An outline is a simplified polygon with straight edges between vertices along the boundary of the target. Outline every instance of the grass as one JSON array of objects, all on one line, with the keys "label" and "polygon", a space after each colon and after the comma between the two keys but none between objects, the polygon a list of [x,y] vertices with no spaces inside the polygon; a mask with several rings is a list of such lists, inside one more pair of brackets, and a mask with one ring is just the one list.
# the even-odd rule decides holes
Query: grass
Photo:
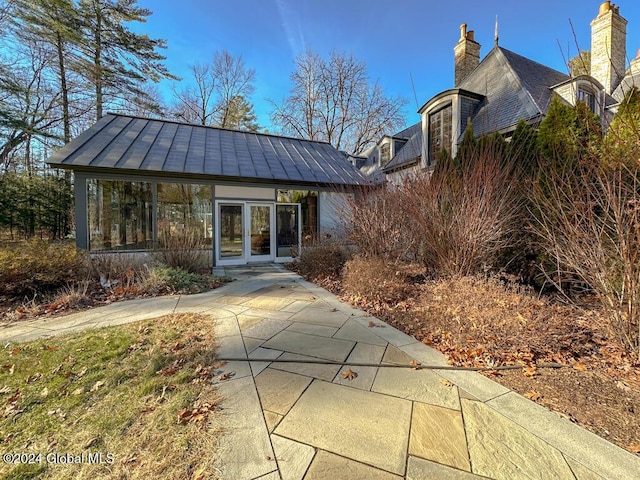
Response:
[{"label": "grass", "polygon": [[[212,423],[218,399],[210,380],[217,367],[211,317],[195,314],[179,314],[122,326],[89,331],[84,333],[19,344],[7,344],[0,352],[0,437],[3,452],[33,454],[36,462],[30,465],[0,464],[0,479],[130,478],[194,479],[215,477],[212,464],[217,432]],[[47,462],[47,454],[78,456],[101,453],[103,463],[58,464]],[[42,454],[38,463],[36,454]]]}]

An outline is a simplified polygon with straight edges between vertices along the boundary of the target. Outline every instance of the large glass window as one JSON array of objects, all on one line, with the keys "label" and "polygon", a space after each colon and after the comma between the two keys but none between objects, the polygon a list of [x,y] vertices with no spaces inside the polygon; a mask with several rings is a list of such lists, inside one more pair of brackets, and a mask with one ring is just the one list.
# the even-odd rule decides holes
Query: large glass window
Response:
[{"label": "large glass window", "polygon": [[140,182],[101,180],[91,179],[88,183],[88,210],[89,244],[91,250],[123,250],[146,249],[152,248],[153,244],[152,219],[152,184],[147,182]]},{"label": "large glass window", "polygon": [[212,193],[211,186],[206,185],[175,183],[157,183],[158,227],[158,238],[189,232],[196,235],[210,244],[213,232],[212,219]]},{"label": "large glass window", "polygon": [[318,230],[318,192],[310,190],[277,190],[277,203],[298,203],[301,205],[302,237],[305,242],[315,240]]},{"label": "large glass window", "polygon": [[440,151],[445,148],[451,154],[452,110],[451,104],[429,115],[429,158],[430,164],[433,164],[437,158]]},{"label": "large glass window", "polygon": [[293,257],[299,245],[298,230],[298,205],[277,204],[276,207],[276,253],[277,257]]}]

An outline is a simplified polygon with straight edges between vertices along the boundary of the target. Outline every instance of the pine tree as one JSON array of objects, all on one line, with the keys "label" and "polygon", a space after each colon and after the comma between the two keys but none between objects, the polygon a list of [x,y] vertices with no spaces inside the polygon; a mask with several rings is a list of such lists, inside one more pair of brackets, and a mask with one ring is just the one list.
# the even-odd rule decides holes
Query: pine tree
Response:
[{"label": "pine tree", "polygon": [[625,96],[619,107],[618,111],[614,117],[605,137],[605,150],[606,154],[604,160],[610,162],[621,162],[626,165],[636,167],[640,166],[640,90],[634,86]]},{"label": "pine tree", "polygon": [[96,118],[100,119],[103,115],[103,109],[110,96],[116,97],[131,94],[141,97],[145,102],[150,101],[141,86],[147,79],[156,82],[165,78],[176,79],[161,62],[166,58],[156,51],[166,47],[165,40],[153,39],[146,35],[133,32],[124,25],[128,22],[145,22],[151,11],[137,6],[137,0],[79,0],[79,6],[83,16],[83,38],[81,46],[85,65],[81,72],[94,87]]},{"label": "pine tree", "polygon": [[255,132],[259,131],[260,127],[257,123],[257,119],[252,104],[247,101],[243,96],[236,96],[231,99],[226,108],[226,111],[224,115],[224,121],[220,126],[224,128],[235,129]]},{"label": "pine tree", "polygon": [[72,0],[15,0],[15,10],[14,25],[17,37],[27,42],[36,42],[48,45],[53,51],[55,59],[53,67],[57,77],[61,96],[61,101],[63,125],[63,142],[68,143],[71,139],[70,95],[68,65],[72,57],[72,50],[80,41],[80,26],[79,13]]}]

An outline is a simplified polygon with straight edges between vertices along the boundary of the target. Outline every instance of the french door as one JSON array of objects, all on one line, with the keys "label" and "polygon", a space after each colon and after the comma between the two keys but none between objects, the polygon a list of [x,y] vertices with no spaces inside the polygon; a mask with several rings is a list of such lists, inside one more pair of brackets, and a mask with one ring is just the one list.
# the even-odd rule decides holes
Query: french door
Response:
[{"label": "french door", "polygon": [[232,265],[243,264],[251,262],[290,261],[299,248],[301,233],[300,204],[277,204],[269,202],[217,201],[216,242],[216,264],[221,265]]}]

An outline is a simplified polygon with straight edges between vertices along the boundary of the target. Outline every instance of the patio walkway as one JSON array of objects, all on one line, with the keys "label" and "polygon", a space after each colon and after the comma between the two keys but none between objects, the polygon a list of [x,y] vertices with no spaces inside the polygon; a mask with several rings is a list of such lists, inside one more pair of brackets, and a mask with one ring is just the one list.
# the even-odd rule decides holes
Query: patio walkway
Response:
[{"label": "patio walkway", "polygon": [[274,264],[227,268],[226,273],[238,280],[209,293],[122,302],[57,319],[28,322],[0,330],[0,341],[20,341],[97,326],[121,324],[174,312],[195,311],[214,315],[220,345],[218,357],[258,359],[319,359],[335,361],[338,365],[265,362],[229,362],[220,373],[231,373],[231,379],[219,382],[223,410],[219,421],[224,430],[217,454],[218,475],[224,480],[281,479],[329,480],[454,479],[566,479],[575,480],[640,478],[640,459],[481,375],[475,372],[351,366],[358,376],[351,380],[341,375],[352,363],[408,363],[415,360],[425,365],[447,365],[443,355],[377,319],[338,301],[335,296]]}]

